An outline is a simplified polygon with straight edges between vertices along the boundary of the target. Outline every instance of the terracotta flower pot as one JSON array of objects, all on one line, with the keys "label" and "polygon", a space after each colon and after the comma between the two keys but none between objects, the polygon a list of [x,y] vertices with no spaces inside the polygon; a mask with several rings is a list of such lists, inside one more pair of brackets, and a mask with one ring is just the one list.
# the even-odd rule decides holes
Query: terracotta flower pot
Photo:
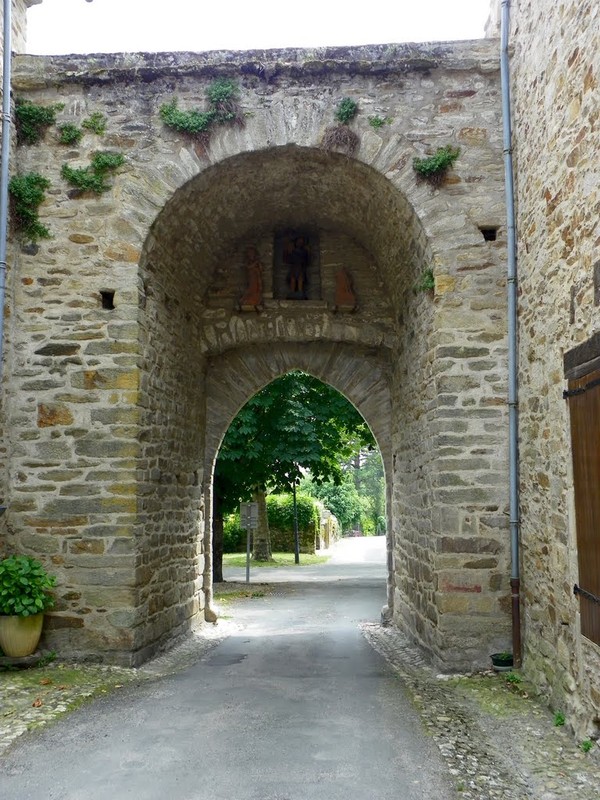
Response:
[{"label": "terracotta flower pot", "polygon": [[0,647],[6,656],[13,657],[21,657],[29,655],[35,652],[41,636],[44,614],[38,614],[25,617],[19,616],[0,616]]}]

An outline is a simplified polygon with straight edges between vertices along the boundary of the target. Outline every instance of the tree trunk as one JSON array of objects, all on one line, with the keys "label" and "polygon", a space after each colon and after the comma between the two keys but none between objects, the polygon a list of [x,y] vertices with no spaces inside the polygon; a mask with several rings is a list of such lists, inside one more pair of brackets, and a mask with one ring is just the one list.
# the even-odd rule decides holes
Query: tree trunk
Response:
[{"label": "tree trunk", "polygon": [[272,557],[266,503],[266,494],[264,489],[259,489],[254,496],[254,501],[258,503],[258,527],[254,533],[253,559],[257,561],[271,561]]},{"label": "tree trunk", "polygon": [[223,527],[224,523],[221,500],[215,492],[213,496],[212,536],[212,562],[213,582],[223,582],[223,573],[222,569],[223,559]]}]

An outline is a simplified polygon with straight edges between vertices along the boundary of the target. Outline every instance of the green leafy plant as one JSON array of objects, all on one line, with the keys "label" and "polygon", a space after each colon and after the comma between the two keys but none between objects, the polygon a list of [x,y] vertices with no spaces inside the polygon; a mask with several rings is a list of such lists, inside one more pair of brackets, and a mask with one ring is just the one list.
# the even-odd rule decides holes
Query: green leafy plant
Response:
[{"label": "green leafy plant", "polygon": [[586,739],[581,742],[579,746],[581,750],[585,753],[586,753],[590,752],[594,745],[593,741],[589,739]]},{"label": "green leafy plant", "polygon": [[382,127],[386,124],[391,124],[392,119],[388,117],[383,118],[377,115],[373,115],[368,117],[369,124],[374,128],[378,129]]},{"label": "green leafy plant", "polygon": [[38,668],[42,668],[55,661],[57,657],[57,652],[54,650],[52,650],[47,652],[36,662],[35,666]]},{"label": "green leafy plant", "polygon": [[50,184],[49,180],[34,172],[12,177],[9,183],[9,189],[13,218],[16,228],[24,238],[33,243],[44,238],[50,238],[50,233],[47,227],[39,222],[38,209],[45,197],[45,190],[49,188]]},{"label": "green leafy plant", "polygon": [[417,174],[421,179],[426,180],[435,185],[440,184],[448,169],[454,164],[460,153],[460,149],[451,145],[438,148],[432,156],[425,158],[413,158],[413,168]]},{"label": "green leafy plant", "polygon": [[518,685],[522,683],[522,678],[518,673],[510,672],[505,675],[505,681],[510,685],[514,685],[514,686]]},{"label": "green leafy plant", "polygon": [[66,145],[74,145],[79,143],[83,136],[83,131],[73,123],[65,123],[59,127],[59,143]]},{"label": "green leafy plant", "polygon": [[29,556],[22,555],[9,557],[0,562],[0,615],[15,615],[25,617],[43,612],[53,607],[54,600],[50,592],[56,581],[55,577],[48,574],[40,562]]},{"label": "green leafy plant", "polygon": [[100,194],[110,189],[110,185],[107,181],[108,175],[124,164],[125,160],[123,154],[104,151],[95,153],[89,165],[83,168],[73,168],[66,164],[62,166],[61,173],[62,177],[79,190]]},{"label": "green leafy plant", "polygon": [[239,89],[234,81],[227,79],[218,79],[208,86],[206,93],[209,108],[206,112],[195,109],[187,111],[179,110],[176,98],[160,107],[159,114],[163,122],[169,127],[191,136],[201,136],[209,133],[210,129],[215,125],[231,123],[241,120],[237,99],[239,94]]},{"label": "green leafy plant", "polygon": [[56,113],[64,107],[62,104],[56,104],[49,106],[42,106],[23,99],[17,99],[15,106],[15,119],[17,134],[17,144],[33,144],[39,141],[44,135],[47,128],[56,123]]},{"label": "green leafy plant", "polygon": [[356,102],[350,98],[346,97],[341,100],[337,107],[335,114],[336,120],[342,124],[346,125],[358,114],[358,106]]},{"label": "green leafy plant", "polygon": [[106,119],[100,112],[95,112],[82,121],[82,127],[85,129],[98,135],[102,135],[105,133],[106,125]]},{"label": "green leafy plant", "polygon": [[435,286],[435,279],[433,271],[431,268],[427,268],[422,274],[419,281],[415,286],[415,290],[419,292],[430,292],[434,290]]},{"label": "green leafy plant", "polygon": [[159,112],[161,118],[166,125],[180,132],[193,136],[206,132],[212,123],[214,118],[213,112],[203,112],[195,110],[185,111],[180,110],[177,106],[177,100],[173,99],[170,103],[162,105]]},{"label": "green leafy plant", "polygon": [[555,726],[559,727],[564,725],[566,720],[564,713],[561,711],[556,711],[554,715],[553,721]]}]

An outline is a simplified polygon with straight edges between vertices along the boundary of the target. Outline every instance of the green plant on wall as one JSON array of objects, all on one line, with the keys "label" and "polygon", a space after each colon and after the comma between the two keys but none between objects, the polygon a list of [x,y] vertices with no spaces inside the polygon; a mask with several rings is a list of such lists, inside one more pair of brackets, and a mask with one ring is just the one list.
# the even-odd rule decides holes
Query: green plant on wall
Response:
[{"label": "green plant on wall", "polygon": [[234,81],[227,79],[218,79],[209,85],[206,92],[207,102],[209,107],[207,111],[201,111],[194,109],[187,111],[180,110],[176,98],[160,107],[159,112],[161,119],[169,127],[193,137],[208,133],[214,126],[241,121],[238,103],[239,90]]},{"label": "green plant on wall", "polygon": [[83,120],[81,124],[84,129],[98,135],[104,135],[106,128],[106,119],[100,112],[95,112]]},{"label": "green plant on wall", "polygon": [[433,271],[431,268],[427,268],[422,274],[419,281],[415,286],[415,290],[421,292],[432,292],[435,287],[435,280]]},{"label": "green plant on wall", "polygon": [[66,123],[59,126],[59,143],[66,145],[75,145],[79,143],[83,136],[83,131],[73,123]]},{"label": "green plant on wall", "polygon": [[460,153],[460,149],[451,145],[447,145],[437,149],[433,155],[425,158],[413,158],[413,169],[421,179],[426,180],[437,186],[442,180],[448,169],[454,164]]},{"label": "green plant on wall", "polygon": [[17,133],[17,144],[33,144],[42,139],[48,127],[56,123],[56,113],[61,110],[64,106],[60,104],[45,106],[35,104],[27,100],[17,99],[15,105],[15,121]]},{"label": "green plant on wall", "polygon": [[372,128],[378,129],[382,127],[387,124],[392,124],[392,119],[388,117],[383,118],[377,115],[373,115],[368,117],[368,121]]},{"label": "green plant on wall", "polygon": [[335,112],[335,117],[338,122],[346,125],[353,119],[354,119],[358,112],[358,106],[356,102],[350,98],[346,97],[340,101]]},{"label": "green plant on wall", "polygon": [[333,115],[339,124],[331,126],[326,129],[321,143],[321,147],[326,150],[340,152],[350,157],[354,155],[360,143],[359,137],[354,131],[349,128],[349,122],[355,117],[358,112],[358,106],[356,102],[350,98],[343,98],[339,103]]},{"label": "green plant on wall", "polygon": [[103,151],[94,154],[90,164],[83,168],[73,168],[65,163],[61,170],[62,177],[79,190],[85,192],[100,194],[110,189],[110,185],[107,181],[108,175],[124,164],[125,160],[123,154]]},{"label": "green plant on wall", "polygon": [[37,173],[33,172],[13,177],[9,183],[9,189],[13,219],[15,227],[22,237],[28,241],[34,243],[41,239],[51,237],[48,228],[39,221],[38,210],[45,198],[45,192],[50,186],[50,181]]}]

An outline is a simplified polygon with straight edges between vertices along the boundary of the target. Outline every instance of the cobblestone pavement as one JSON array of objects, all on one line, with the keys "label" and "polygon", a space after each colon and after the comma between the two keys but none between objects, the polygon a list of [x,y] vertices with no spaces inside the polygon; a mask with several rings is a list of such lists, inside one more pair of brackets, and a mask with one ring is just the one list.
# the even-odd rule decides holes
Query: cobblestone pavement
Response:
[{"label": "cobblestone pavement", "polygon": [[[366,638],[394,669],[447,763],[449,772],[454,778],[458,798],[467,800],[561,800],[568,797],[580,800],[598,800],[600,796],[600,748],[596,743],[590,752],[584,753],[565,728],[554,727],[552,713],[530,695],[523,683],[512,683],[493,673],[464,676],[441,676],[436,674],[401,633],[392,627],[364,623],[360,626]],[[0,753],[24,732],[48,723],[94,697],[131,683],[156,679],[183,669],[199,660],[240,626],[233,619],[222,619],[217,626],[208,626],[182,644],[137,670],[103,666],[52,664],[32,670],[0,673]],[[231,608],[238,602],[252,602],[249,597],[232,600]]]},{"label": "cobblestone pavement", "polygon": [[596,742],[590,752],[584,753],[565,727],[555,727],[552,713],[530,694],[524,684],[507,681],[505,676],[489,673],[466,676],[437,676],[417,651],[397,629],[371,624],[362,624],[363,633],[371,644],[392,666],[407,689],[427,728],[438,745],[456,782],[457,795],[465,800],[560,800],[565,797],[583,800],[600,800],[600,748]]}]

